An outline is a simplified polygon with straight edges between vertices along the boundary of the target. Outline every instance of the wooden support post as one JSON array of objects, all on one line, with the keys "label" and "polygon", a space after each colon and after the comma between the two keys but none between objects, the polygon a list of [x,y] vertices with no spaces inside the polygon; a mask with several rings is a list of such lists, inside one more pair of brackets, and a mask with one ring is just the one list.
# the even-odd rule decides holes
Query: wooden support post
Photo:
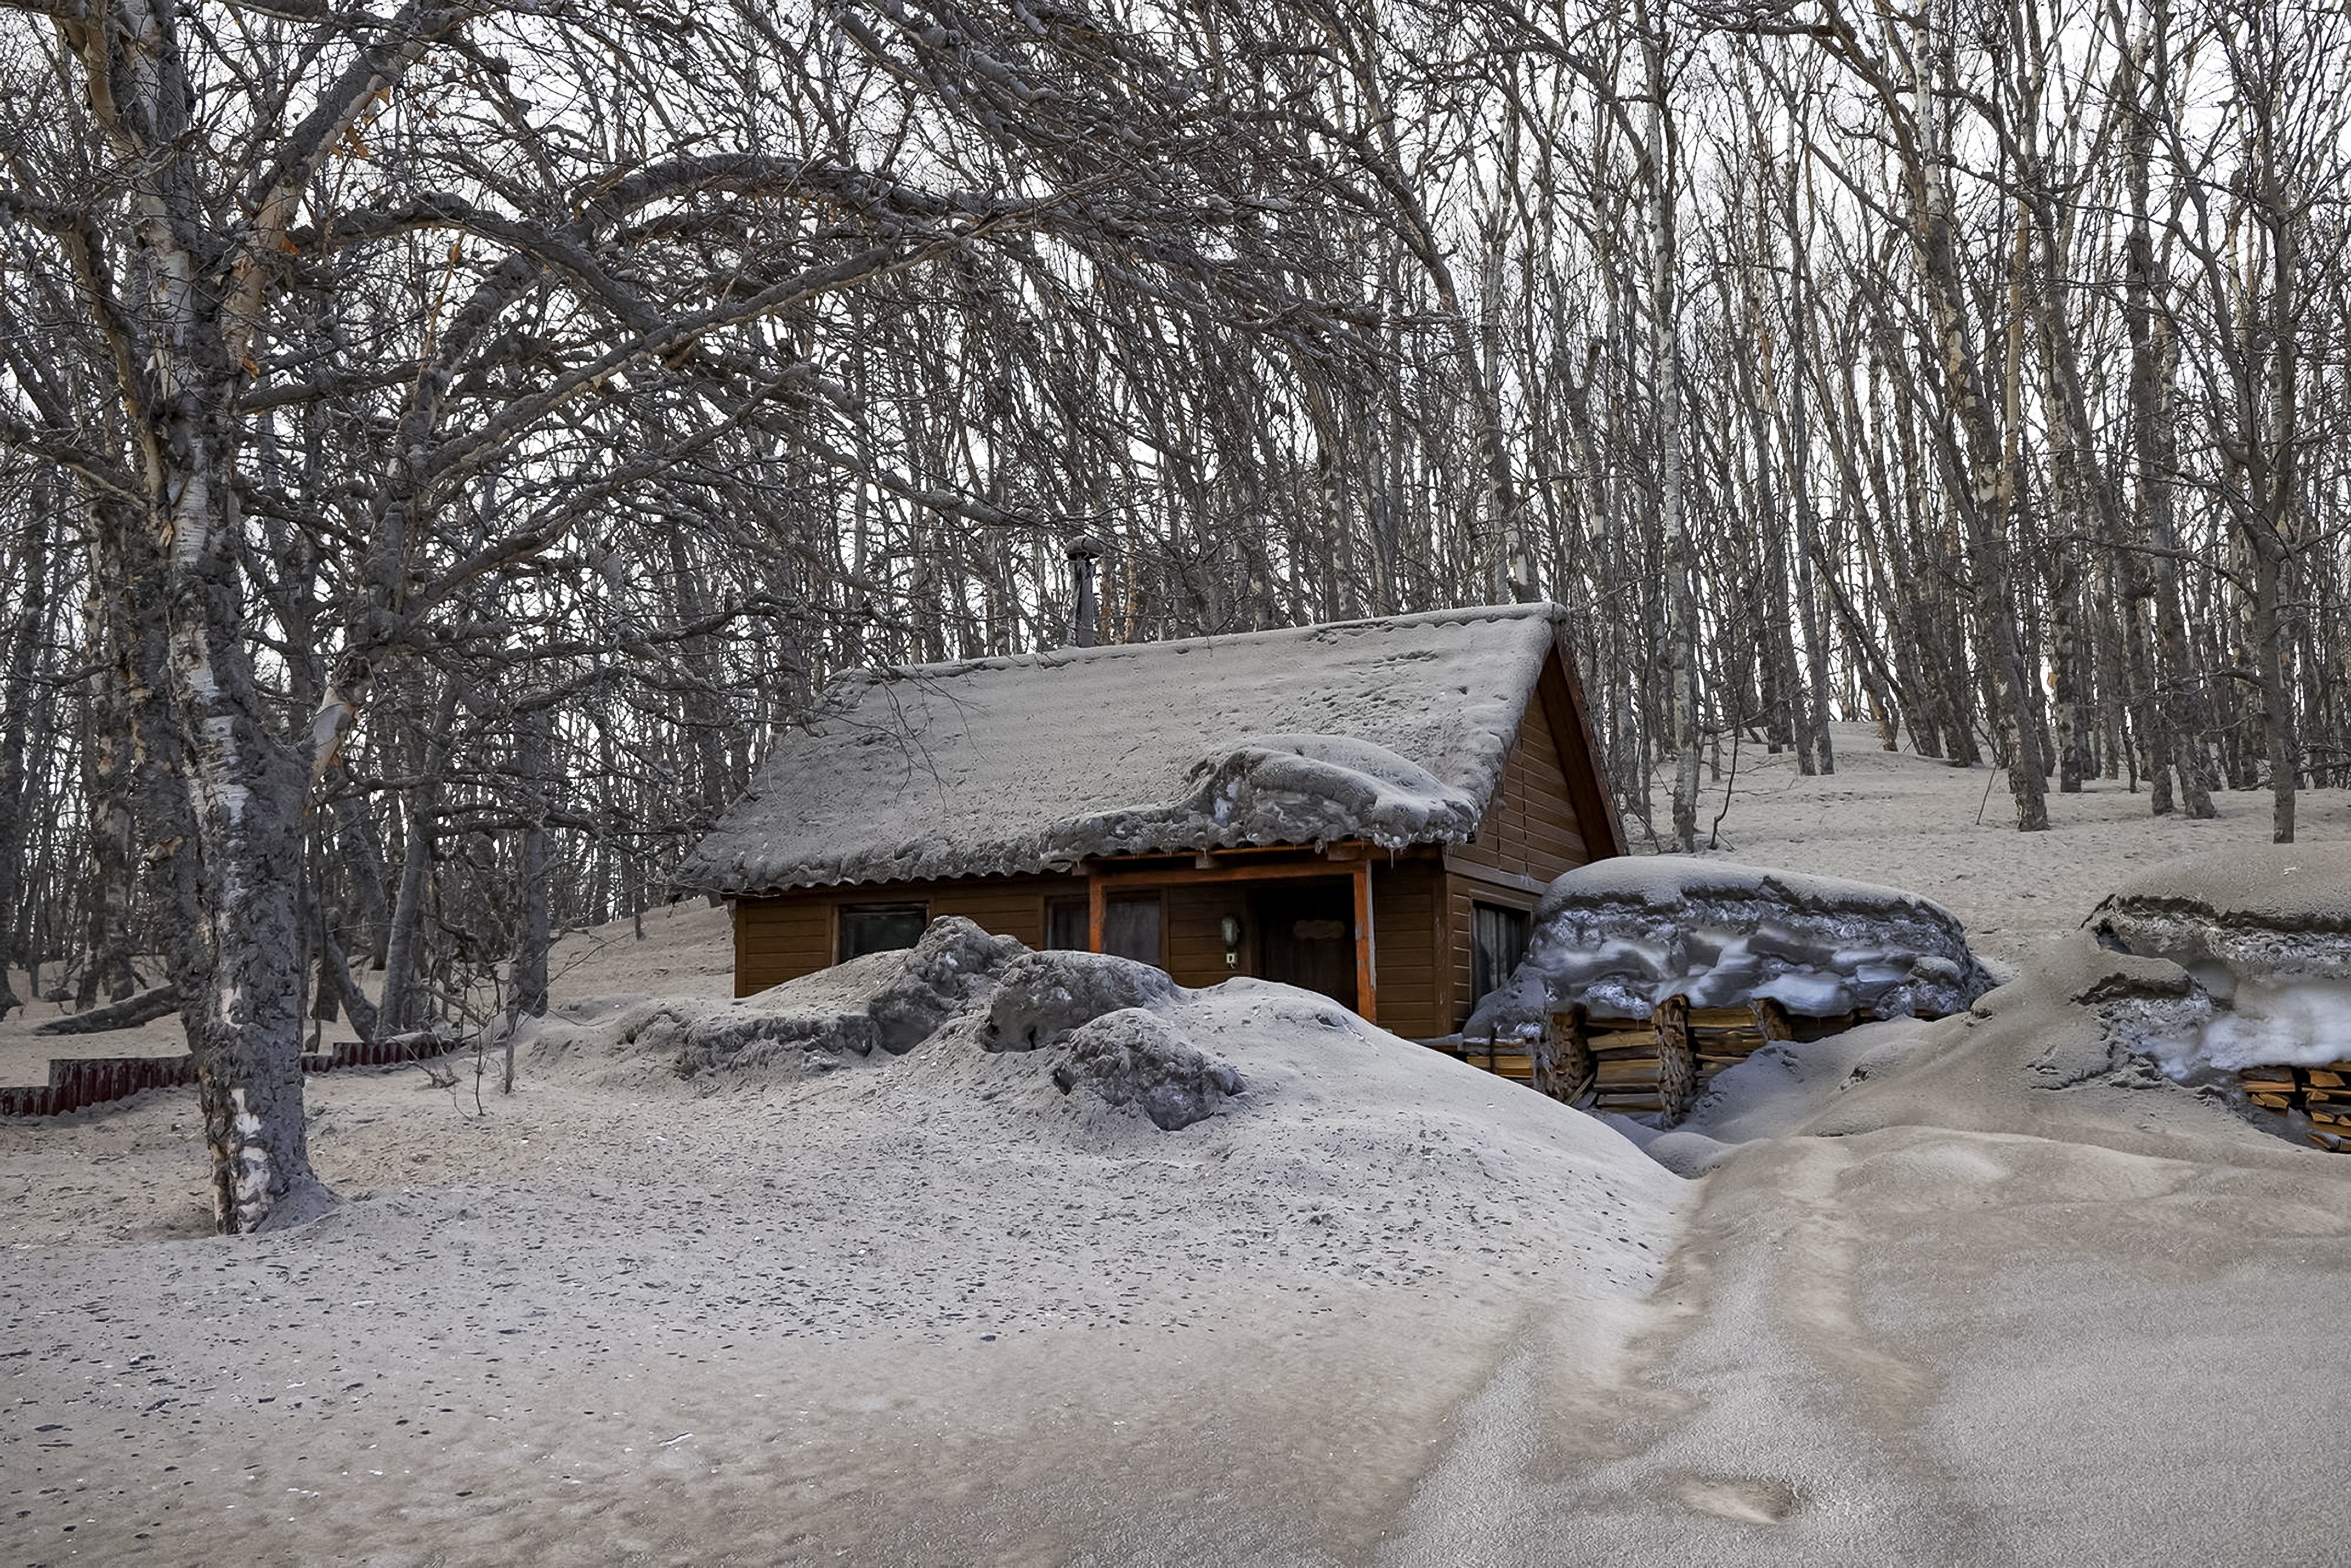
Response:
[{"label": "wooden support post", "polygon": [[1103,951],[1106,921],[1107,890],[1105,880],[1099,873],[1091,873],[1088,881],[1089,903],[1089,929],[1088,950],[1098,954]]},{"label": "wooden support post", "polygon": [[1795,1037],[1792,1022],[1785,1006],[1776,998],[1767,997],[1755,999],[1750,1005],[1758,1029],[1765,1041],[1792,1041]]},{"label": "wooden support post", "polygon": [[1670,1127],[1678,1124],[1687,1113],[1696,1097],[1696,1062],[1687,1024],[1688,1004],[1686,996],[1674,996],[1658,1005],[1651,1017],[1656,1038],[1657,1083],[1661,1124]]},{"label": "wooden support post", "polygon": [[1356,860],[1352,866],[1354,904],[1357,1013],[1368,1021],[1376,1022],[1376,966],[1370,861]]}]

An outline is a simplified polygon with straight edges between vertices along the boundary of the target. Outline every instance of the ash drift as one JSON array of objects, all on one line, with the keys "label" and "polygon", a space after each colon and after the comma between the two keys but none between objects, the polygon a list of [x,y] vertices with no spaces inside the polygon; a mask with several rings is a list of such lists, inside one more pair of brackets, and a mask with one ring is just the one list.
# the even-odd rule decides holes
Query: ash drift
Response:
[{"label": "ash drift", "polygon": [[1900,891],[1873,884],[1677,855],[1602,861],[1557,878],[1542,900],[1527,956],[1510,982],[1480,1004],[1464,1032],[1472,1037],[1535,1034],[1546,1011],[1579,1005],[1600,1016],[1641,1017],[1677,994],[1705,1009],[1771,998],[1799,1016],[1938,1016],[1964,1009],[1995,983],[1968,948],[1960,924],[1939,905]]},{"label": "ash drift", "polygon": [[[1370,1025],[1318,994],[1249,977],[1192,991],[1151,966],[1084,951],[1038,952],[952,915],[935,922],[914,947],[873,954],[732,1002],[705,998],[608,998],[561,1006],[526,1030],[531,1064],[615,1087],[689,1088],[699,1096],[778,1090],[796,1122],[886,1145],[885,1164],[904,1166],[914,1129],[933,1153],[912,1176],[969,1218],[979,1192],[1022,1213],[1091,1185],[1147,1184],[1159,1216],[1179,1232],[1248,1229],[1251,1247],[1271,1246],[1280,1233],[1252,1218],[1270,1201],[1312,1205],[1301,1235],[1331,1239],[1340,1212],[1366,1217],[1351,1262],[1421,1276],[1446,1260],[1470,1259],[1480,1280],[1498,1267],[1494,1224],[1541,1244],[1511,1250],[1510,1270],[1537,1270],[1571,1299],[1633,1301],[1652,1283],[1680,1183],[1614,1128]],[[1424,1203],[1448,1216],[1441,1226],[1418,1218]]]},{"label": "ash drift", "polygon": [[2173,1077],[2186,1082],[2207,1070],[2231,1071],[2264,1065],[2325,1066],[2351,1058],[2351,845],[2263,845],[2218,857],[2199,857],[2137,879],[2103,902],[2085,923],[2101,945],[2114,951],[2168,960],[2186,971],[2190,982],[2177,996],[2148,1003],[2137,1016],[2115,1019],[2133,1050],[2153,1058]]}]

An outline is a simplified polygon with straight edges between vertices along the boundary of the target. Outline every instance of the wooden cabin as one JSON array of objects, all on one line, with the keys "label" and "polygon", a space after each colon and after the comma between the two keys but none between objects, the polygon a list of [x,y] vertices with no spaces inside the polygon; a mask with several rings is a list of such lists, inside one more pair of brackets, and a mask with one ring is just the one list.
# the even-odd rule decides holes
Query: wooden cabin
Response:
[{"label": "wooden cabin", "polygon": [[1625,852],[1556,605],[1482,608],[1230,635],[854,672],[833,684],[820,714],[779,740],[754,784],[679,868],[677,884],[733,901],[736,994],[745,995],[873,950],[913,945],[931,920],[956,915],[1035,947],[1092,948],[1153,963],[1189,988],[1251,975],[1316,989],[1407,1038],[1450,1036],[1522,956],[1534,907],[1550,880],[1580,863]]}]

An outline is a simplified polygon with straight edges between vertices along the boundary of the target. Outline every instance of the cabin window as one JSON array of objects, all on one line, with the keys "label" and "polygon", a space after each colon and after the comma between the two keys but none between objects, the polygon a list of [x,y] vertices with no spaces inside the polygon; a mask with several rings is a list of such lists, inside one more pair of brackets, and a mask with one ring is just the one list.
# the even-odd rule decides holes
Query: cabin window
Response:
[{"label": "cabin window", "polygon": [[914,947],[928,925],[927,904],[920,903],[895,904],[842,905],[839,911],[837,962],[843,962],[870,953]]},{"label": "cabin window", "polygon": [[1144,895],[1112,896],[1105,903],[1102,951],[1163,967],[1163,906],[1160,895],[1155,893]]},{"label": "cabin window", "polygon": [[1045,947],[1050,950],[1087,950],[1090,938],[1090,909],[1086,899],[1054,899],[1048,902]]},{"label": "cabin window", "polygon": [[1529,917],[1525,911],[1478,902],[1473,904],[1472,987],[1473,1005],[1503,984],[1524,954],[1528,939]]},{"label": "cabin window", "polygon": [[[1163,935],[1164,915],[1161,894],[1155,893],[1113,895],[1105,899],[1103,951],[1164,967]],[[1089,950],[1091,938],[1091,907],[1084,899],[1053,899],[1047,904],[1046,948],[1081,951]]]}]

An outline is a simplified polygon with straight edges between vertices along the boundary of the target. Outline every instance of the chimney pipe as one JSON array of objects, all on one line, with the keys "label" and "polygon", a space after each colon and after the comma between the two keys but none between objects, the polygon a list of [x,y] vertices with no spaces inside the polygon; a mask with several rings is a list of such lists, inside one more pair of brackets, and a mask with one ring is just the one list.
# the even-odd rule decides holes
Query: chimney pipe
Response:
[{"label": "chimney pipe", "polygon": [[1099,613],[1095,586],[1096,559],[1104,552],[1101,541],[1089,535],[1081,535],[1067,541],[1064,553],[1069,560],[1074,596],[1069,641],[1072,646],[1092,647],[1098,643]]}]

